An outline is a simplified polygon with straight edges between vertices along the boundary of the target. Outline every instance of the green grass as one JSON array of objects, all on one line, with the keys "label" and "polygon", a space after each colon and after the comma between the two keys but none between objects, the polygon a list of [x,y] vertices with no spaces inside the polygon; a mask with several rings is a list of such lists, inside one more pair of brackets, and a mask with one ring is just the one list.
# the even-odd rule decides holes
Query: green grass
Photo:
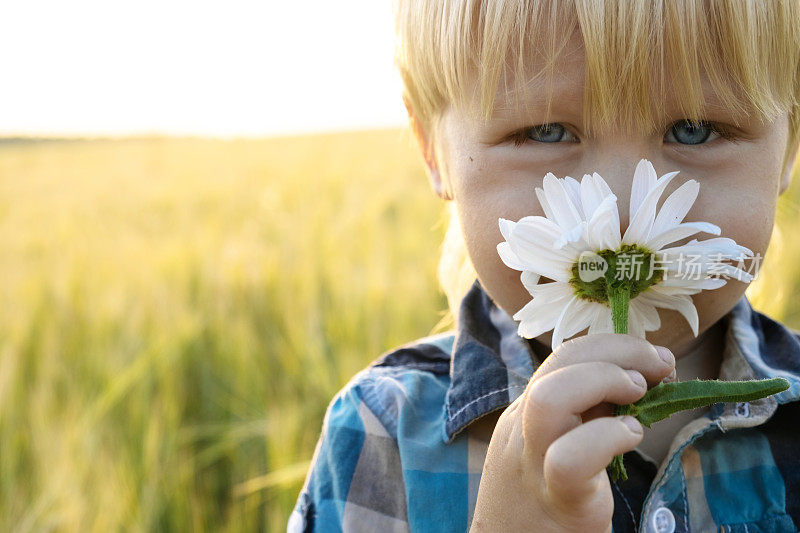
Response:
[{"label": "green grass", "polygon": [[[419,156],[406,131],[388,130],[260,140],[145,138],[85,141],[0,143],[0,531],[281,531],[298,496],[329,400],[353,374],[388,349],[433,332],[447,305],[434,276],[445,228],[442,205],[429,188]],[[756,307],[796,325],[800,320],[800,307],[795,300],[800,272],[792,260],[800,240],[791,230],[797,218],[798,178],[782,200],[778,219],[785,230],[751,294]]]},{"label": "green grass", "polygon": [[388,130],[291,138],[235,141],[156,138],[0,145],[0,517],[0,530],[110,531],[115,530],[227,531],[284,530],[319,433],[326,404],[352,375],[389,348],[429,333],[447,307],[434,275],[444,229],[441,205],[429,188],[418,155],[404,132]]}]

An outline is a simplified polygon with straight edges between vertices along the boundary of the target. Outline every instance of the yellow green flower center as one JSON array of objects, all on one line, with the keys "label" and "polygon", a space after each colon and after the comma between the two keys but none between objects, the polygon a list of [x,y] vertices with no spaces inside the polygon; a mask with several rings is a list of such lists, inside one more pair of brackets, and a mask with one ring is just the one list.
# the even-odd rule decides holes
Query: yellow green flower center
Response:
[{"label": "yellow green flower center", "polygon": [[617,250],[606,249],[583,256],[573,265],[570,283],[577,295],[581,298],[600,303],[608,303],[611,295],[624,291],[628,293],[628,298],[632,299],[652,285],[663,280],[663,270],[656,264],[654,252],[639,245],[624,244]]}]

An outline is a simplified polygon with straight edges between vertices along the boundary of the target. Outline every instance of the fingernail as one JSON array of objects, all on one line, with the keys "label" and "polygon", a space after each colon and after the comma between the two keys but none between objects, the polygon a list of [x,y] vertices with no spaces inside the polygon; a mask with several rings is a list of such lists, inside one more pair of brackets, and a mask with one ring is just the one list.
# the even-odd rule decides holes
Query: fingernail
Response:
[{"label": "fingernail", "polygon": [[670,365],[674,363],[674,356],[671,351],[667,348],[662,346],[656,346],[656,349],[661,359],[666,363]]},{"label": "fingernail", "polygon": [[622,422],[629,427],[629,429],[635,433],[642,433],[642,426],[640,422],[636,418],[632,416],[627,415],[621,417]]},{"label": "fingernail", "polygon": [[643,388],[646,387],[646,381],[642,374],[637,371],[633,370],[626,370],[631,380],[638,386]]},{"label": "fingernail", "polygon": [[676,380],[676,370],[674,367],[673,369],[669,375],[662,379],[662,382],[665,383],[675,382]]}]

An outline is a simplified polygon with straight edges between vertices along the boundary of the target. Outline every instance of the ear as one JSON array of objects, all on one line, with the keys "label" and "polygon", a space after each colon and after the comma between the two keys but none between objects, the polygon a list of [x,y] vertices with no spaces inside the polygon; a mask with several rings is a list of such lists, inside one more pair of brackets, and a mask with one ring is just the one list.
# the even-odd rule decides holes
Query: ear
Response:
[{"label": "ear", "polygon": [[786,191],[790,184],[791,180],[792,170],[797,157],[798,151],[800,144],[795,149],[793,154],[786,163],[781,180],[779,195],[782,195]]},{"label": "ear", "polygon": [[403,94],[403,101],[409,117],[410,126],[419,146],[424,159],[431,187],[438,197],[446,201],[453,199],[453,194],[443,182],[442,176],[437,159],[437,155],[431,142],[429,136],[416,116],[410,103]]}]

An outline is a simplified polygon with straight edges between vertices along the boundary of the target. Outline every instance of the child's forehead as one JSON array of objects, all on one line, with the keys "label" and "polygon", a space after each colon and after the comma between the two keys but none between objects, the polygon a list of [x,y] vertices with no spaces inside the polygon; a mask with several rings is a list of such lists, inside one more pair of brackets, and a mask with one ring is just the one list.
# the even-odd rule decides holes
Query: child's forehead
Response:
[{"label": "child's forehead", "polygon": [[[492,110],[492,117],[500,120],[527,110],[537,114],[546,111],[549,98],[552,110],[583,110],[587,89],[583,66],[576,68],[566,67],[555,72],[551,79],[538,75],[524,81],[520,93],[512,87],[499,86]],[[664,72],[666,86],[661,89],[655,81],[651,85],[649,96],[655,110],[667,115],[680,112],[681,95],[675,86],[674,80],[669,73]],[[700,72],[699,77],[700,88],[699,101],[708,113],[735,115],[734,110],[724,105],[724,101],[705,72]],[[731,84],[727,87],[741,98],[744,96],[735,84]],[[478,102],[473,100],[469,105],[478,106]]]},{"label": "child's forehead", "polygon": [[[498,123],[518,121],[522,118],[541,119],[555,114],[582,117],[588,100],[590,109],[592,92],[596,90],[587,76],[586,53],[581,33],[573,32],[560,49],[550,56],[540,51],[524,55],[518,64],[518,51],[507,55],[514,60],[507,62],[500,75],[489,117],[481,117],[481,96],[478,71],[471,81],[471,98],[466,104],[466,114],[474,121]],[[648,78],[647,89],[636,95],[637,105],[649,105],[650,127],[659,128],[672,121],[685,117],[687,110],[695,106],[709,120],[724,120],[739,125],[752,119],[753,109],[748,106],[749,99],[732,76],[718,68],[713,74],[718,78],[714,84],[703,63],[697,66],[696,90],[690,95],[682,86],[669,62],[650,65],[645,74]],[[619,92],[606,90],[607,108],[621,119],[629,114],[631,99],[617,98]],[[634,74],[626,70],[626,65],[619,64],[616,78],[621,86]],[[628,124],[628,129],[641,130],[647,126],[640,124]],[[720,88],[728,92],[727,104]],[[608,128],[616,128],[625,124],[609,124]]]}]

